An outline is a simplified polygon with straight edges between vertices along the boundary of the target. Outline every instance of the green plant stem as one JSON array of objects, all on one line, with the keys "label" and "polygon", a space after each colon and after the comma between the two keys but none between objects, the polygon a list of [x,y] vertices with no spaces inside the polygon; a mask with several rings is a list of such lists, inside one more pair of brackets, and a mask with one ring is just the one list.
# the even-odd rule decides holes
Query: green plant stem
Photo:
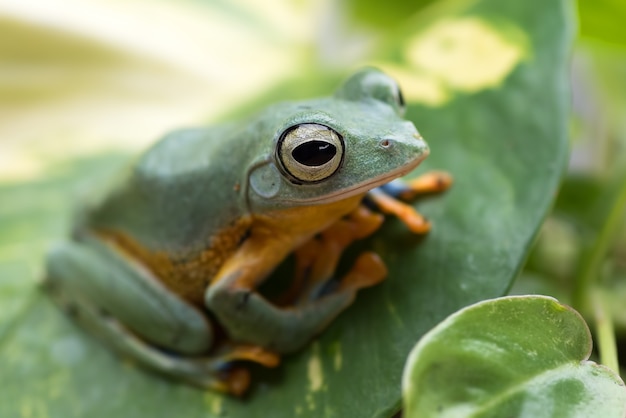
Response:
[{"label": "green plant stem", "polygon": [[572,298],[574,308],[583,313],[589,311],[590,306],[591,290],[595,280],[599,280],[600,276],[601,266],[604,260],[609,247],[617,231],[626,207],[626,173],[621,172],[617,179],[619,187],[610,202],[609,210],[604,224],[590,250],[584,260],[578,274],[575,279],[575,283]]},{"label": "green plant stem", "polygon": [[619,365],[618,360],[614,326],[611,314],[607,309],[608,303],[601,289],[595,289],[591,299],[595,323],[596,345],[597,343],[600,359],[600,363],[614,371],[615,373],[619,374]]}]

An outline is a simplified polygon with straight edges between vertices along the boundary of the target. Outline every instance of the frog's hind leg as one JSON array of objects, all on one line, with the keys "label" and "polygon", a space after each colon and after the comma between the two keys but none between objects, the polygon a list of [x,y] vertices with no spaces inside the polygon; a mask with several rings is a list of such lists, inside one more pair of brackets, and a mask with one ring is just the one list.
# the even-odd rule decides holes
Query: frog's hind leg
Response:
[{"label": "frog's hind leg", "polygon": [[249,377],[247,370],[231,366],[230,362],[237,357],[242,357],[241,351],[229,350],[212,357],[204,357],[210,346],[213,338],[210,325],[202,313],[169,292],[164,292],[148,273],[139,268],[133,268],[131,260],[121,260],[122,256],[107,245],[88,237],[82,243],[68,242],[60,244],[47,257],[47,276],[42,286],[55,302],[81,325],[99,337],[115,350],[162,374],[184,380],[199,386],[236,394],[242,393],[248,387]]},{"label": "frog's hind leg", "polygon": [[169,377],[178,377],[200,387],[229,393],[238,394],[242,393],[249,384],[250,377],[246,369],[227,369],[224,362],[214,359],[207,359],[203,361],[199,358],[190,361],[168,353],[151,346],[124,327],[114,318],[106,315],[90,306],[90,302],[74,298],[71,302],[66,300],[52,289],[51,281],[46,281],[44,285],[57,304],[63,307],[71,317],[83,327],[107,343],[113,350],[157,372]]},{"label": "frog's hind leg", "polygon": [[396,179],[380,187],[373,189],[366,195],[365,204],[370,206],[386,214],[390,214],[396,216],[413,232],[417,234],[424,234],[428,232],[431,226],[428,220],[411,206],[403,202],[412,200],[422,194],[437,193],[447,190],[452,185],[452,178],[448,173],[440,171],[431,171],[411,180]]},{"label": "frog's hind leg", "polygon": [[83,234],[78,241],[70,241],[59,244],[47,256],[47,289],[62,295],[67,295],[67,300],[82,300],[104,314],[115,318],[140,337],[159,347],[186,354],[204,353],[211,345],[213,337],[211,326],[202,312],[165,288],[148,270],[125,255],[114,246],[91,235]]}]

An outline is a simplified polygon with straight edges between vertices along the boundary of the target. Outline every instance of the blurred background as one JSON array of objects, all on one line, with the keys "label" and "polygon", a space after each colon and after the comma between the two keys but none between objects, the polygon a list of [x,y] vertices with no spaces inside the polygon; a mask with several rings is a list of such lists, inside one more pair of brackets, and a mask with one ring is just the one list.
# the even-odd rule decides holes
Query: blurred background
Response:
[{"label": "blurred background", "polygon": [[[448,7],[449,1],[386,1],[383,8],[378,1],[282,0],[257,1],[235,0],[112,0],[50,0],[44,1],[0,0],[0,186],[25,186],[55,170],[63,170],[68,161],[95,156],[136,152],[172,128],[213,121],[247,112],[276,97],[295,98],[330,91],[338,79],[364,62],[378,64],[398,78],[409,99],[437,107],[446,101],[447,93],[435,62],[420,62],[419,51],[429,45],[407,45],[406,58],[424,70],[422,79],[409,78],[403,68],[389,64],[381,53],[415,14]],[[523,273],[512,289],[516,294],[533,292],[553,295],[587,313],[600,308],[622,336],[626,330],[626,90],[626,3],[622,0],[580,0],[575,6],[579,27],[571,58],[571,159],[553,211],[545,223]],[[500,73],[489,75],[483,86],[504,76],[520,56],[503,45],[489,45],[502,50],[501,61],[489,64]],[[0,224],[0,241],[9,227],[16,238],[41,223],[9,224],[8,216]],[[0,246],[0,260],[10,269],[12,256],[24,250],[18,240]],[[581,293],[597,292],[599,304],[585,307]],[[31,197],[12,188],[12,204]],[[587,315],[589,322],[598,325],[599,316]],[[38,268],[15,263],[15,269]],[[511,33],[511,38],[523,44],[519,34]],[[1,315],[10,315],[10,300]],[[42,251],[44,243],[29,243]],[[320,80],[308,86],[302,80]],[[54,210],[54,198],[47,202]]]},{"label": "blurred background", "polygon": [[[408,40],[402,49],[388,47],[409,36],[407,29],[416,15],[424,16],[436,10],[471,1],[393,1],[382,7],[373,0],[314,1],[310,0],[233,1],[189,0],[178,2],[163,0],[103,1],[54,0],[49,2],[2,0],[0,4],[0,27],[3,35],[0,41],[0,181],[26,180],[41,173],[45,166],[72,156],[91,154],[112,149],[133,150],[141,147],[172,127],[219,119],[262,97],[269,102],[274,96],[285,99],[330,91],[339,78],[366,62],[379,65],[399,79],[410,100],[437,106],[447,102],[446,83],[460,90],[473,91],[496,84],[523,58],[523,34],[509,28],[508,43],[495,37],[491,39],[470,21],[457,29],[453,40],[480,39],[484,51],[500,50],[499,60],[482,62],[488,55],[475,50],[461,48],[437,60],[431,58],[435,44]],[[408,77],[409,69],[390,64],[399,58],[385,51],[392,50],[421,71],[421,77]],[[446,71],[455,62],[464,67],[465,79]],[[320,81],[311,86],[303,85],[298,81],[314,79]],[[597,69],[588,66],[582,69],[584,78]],[[511,42],[519,44],[517,49],[508,48]],[[615,18],[609,11],[606,18]],[[595,55],[587,58],[595,62]]]}]

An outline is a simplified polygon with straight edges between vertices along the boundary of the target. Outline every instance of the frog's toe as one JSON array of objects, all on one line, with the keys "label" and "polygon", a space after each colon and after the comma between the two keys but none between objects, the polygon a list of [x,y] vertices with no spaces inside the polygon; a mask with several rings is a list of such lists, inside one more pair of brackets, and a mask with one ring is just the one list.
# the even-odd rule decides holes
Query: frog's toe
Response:
[{"label": "frog's toe", "polygon": [[354,291],[375,285],[384,280],[387,275],[387,269],[384,263],[378,254],[371,252],[365,252],[360,255],[351,269],[346,276],[342,279],[339,290],[350,290]]},{"label": "frog's toe", "polygon": [[362,239],[368,237],[378,230],[384,221],[384,215],[372,211],[364,205],[360,205],[349,215],[351,223],[354,225],[354,230],[353,234],[355,239]]},{"label": "frog's toe", "polygon": [[378,188],[370,191],[367,196],[368,201],[379,210],[384,213],[396,216],[402,222],[414,233],[419,234],[424,234],[430,231],[431,226],[430,222],[410,205],[399,200],[387,193],[387,189]]},{"label": "frog's toe", "polygon": [[228,348],[226,352],[220,357],[223,361],[228,362],[238,360],[242,360],[254,362],[269,368],[276,367],[280,362],[280,356],[275,352],[257,345],[236,345],[238,346]]},{"label": "frog's toe", "polygon": [[211,390],[230,394],[239,397],[245,394],[245,393],[249,387],[251,379],[249,370],[244,367],[231,367],[220,372],[216,379],[211,378],[205,382],[196,382],[201,386]]},{"label": "frog's toe", "polygon": [[442,171],[430,171],[416,178],[406,182],[408,188],[400,193],[399,197],[404,200],[410,200],[421,194],[436,193],[442,192],[448,189],[453,184],[453,177],[448,172]]},{"label": "frog's toe", "polygon": [[229,391],[232,394],[236,396],[242,396],[247,390],[250,384],[250,374],[249,370],[243,367],[238,368],[233,368],[226,381],[228,385]]},{"label": "frog's toe", "polygon": [[409,228],[409,230],[412,232],[419,235],[425,234],[429,232],[431,228],[431,223],[422,215],[416,211],[412,210],[408,211],[398,218]]}]

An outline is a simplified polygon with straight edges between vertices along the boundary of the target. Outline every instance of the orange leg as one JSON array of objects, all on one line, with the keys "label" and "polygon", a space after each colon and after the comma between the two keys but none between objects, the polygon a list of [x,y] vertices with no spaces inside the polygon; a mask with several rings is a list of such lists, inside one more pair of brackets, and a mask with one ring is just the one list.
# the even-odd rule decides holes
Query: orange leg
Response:
[{"label": "orange leg", "polygon": [[[301,256],[296,255],[302,284],[301,291],[289,306],[277,306],[255,291],[259,280],[265,277],[289,250],[290,241],[283,236],[270,240],[260,232],[251,236],[225,264],[205,293],[205,304],[220,322],[230,340],[268,348],[281,354],[294,352],[306,344],[354,301],[358,289],[378,283],[386,277],[386,268],[377,256],[366,253],[361,255],[351,270],[337,286],[333,289],[334,280],[329,280],[334,272],[340,256],[347,245],[374,232],[383,223],[383,216],[364,207],[356,210],[333,224],[313,239],[308,251],[300,250]],[[311,248],[318,248],[318,253],[311,252]]]},{"label": "orange leg", "polygon": [[408,189],[401,193],[399,197],[404,200],[411,200],[422,194],[437,193],[445,191],[452,185],[453,181],[452,177],[449,173],[441,171],[430,171],[414,179],[404,181],[408,187]]},{"label": "orange leg", "polygon": [[[346,217],[337,221],[317,236],[308,241],[295,251],[296,261],[296,276],[295,292],[292,287],[291,294],[296,305],[316,299],[326,283],[332,278],[344,250],[353,242],[373,234],[381,225],[384,219],[382,215],[373,212],[361,205]],[[350,289],[355,290],[373,285],[383,280],[387,271],[382,261],[375,253],[367,252],[360,255],[352,268],[340,282],[340,289]]]},{"label": "orange leg", "polygon": [[[294,253],[296,260],[294,281],[291,287],[278,301],[276,305],[283,306],[290,305],[294,308],[306,305],[326,295],[325,288],[333,277],[341,256],[347,247],[355,241],[370,236],[381,226],[384,219],[383,215],[372,211],[363,205],[359,205],[355,210],[300,246]],[[430,223],[410,205],[398,199],[410,200],[422,194],[445,191],[452,184],[452,177],[444,172],[430,172],[410,181],[398,180],[369,192],[367,198],[380,212],[397,216],[413,233],[424,234],[430,229]],[[238,366],[226,366],[232,362],[241,360],[255,362],[268,367],[275,367],[280,361],[280,357],[277,353],[256,345],[233,344],[225,343],[217,352],[211,363],[220,371],[220,377],[216,389],[240,396],[247,389],[250,379],[248,370]],[[375,285],[383,280],[387,274],[387,269],[378,255],[372,252],[364,252],[358,258],[350,270],[339,282],[333,292],[355,292],[359,289]]]},{"label": "orange leg", "polygon": [[410,205],[398,199],[407,200],[411,200],[422,194],[441,192],[449,188],[452,183],[452,178],[448,173],[439,171],[432,171],[410,181],[395,180],[390,183],[370,191],[367,196],[368,200],[373,203],[375,207],[383,213],[396,216],[401,221],[414,233],[419,234],[425,234],[430,230],[431,226],[430,222]]},{"label": "orange leg", "polygon": [[419,234],[425,234],[430,230],[431,226],[430,222],[428,221],[410,205],[398,200],[379,189],[375,189],[369,192],[368,196],[374,203],[379,210],[384,213],[396,216],[401,221],[414,233]]}]

